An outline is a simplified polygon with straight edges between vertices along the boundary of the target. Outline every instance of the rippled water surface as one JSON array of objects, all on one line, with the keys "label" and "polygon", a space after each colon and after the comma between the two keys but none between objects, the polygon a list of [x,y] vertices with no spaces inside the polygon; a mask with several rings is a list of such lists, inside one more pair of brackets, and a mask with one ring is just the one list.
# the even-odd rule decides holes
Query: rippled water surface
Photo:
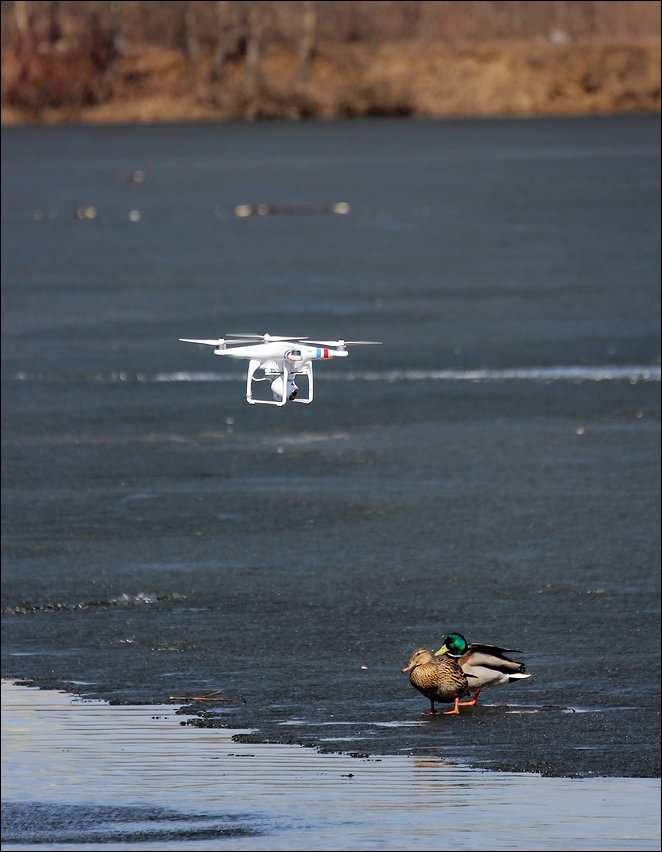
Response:
[{"label": "rippled water surface", "polygon": [[264,849],[432,849],[649,850],[659,848],[659,781],[648,779],[547,779],[528,774],[484,772],[449,762],[438,756],[366,758],[323,754],[299,746],[242,744],[233,740],[236,730],[182,728],[174,707],[111,707],[101,702],[82,702],[60,693],[31,690],[3,683],[2,743],[3,849]]},{"label": "rippled water surface", "polygon": [[[383,120],[136,127],[21,127],[2,130],[3,675],[114,702],[178,703],[214,692],[226,701],[188,702],[188,719],[241,731],[245,747],[292,743],[378,758],[305,758],[384,772],[399,757],[417,779],[457,765],[556,776],[565,791],[576,777],[657,778],[660,773],[659,728],[660,545],[659,120],[655,115],[605,118],[472,121]],[[244,368],[177,339],[247,333],[384,341],[382,346],[352,347],[348,359],[316,365],[315,402],[278,409],[245,404]],[[517,649],[532,678],[485,692],[458,716],[420,717],[427,704],[401,671],[416,646],[438,647],[451,629],[473,640]],[[224,728],[175,728],[186,742],[218,742]],[[295,212],[236,217],[236,206],[264,204]],[[350,212],[296,213],[342,203]],[[206,764],[197,789],[204,796]]]}]

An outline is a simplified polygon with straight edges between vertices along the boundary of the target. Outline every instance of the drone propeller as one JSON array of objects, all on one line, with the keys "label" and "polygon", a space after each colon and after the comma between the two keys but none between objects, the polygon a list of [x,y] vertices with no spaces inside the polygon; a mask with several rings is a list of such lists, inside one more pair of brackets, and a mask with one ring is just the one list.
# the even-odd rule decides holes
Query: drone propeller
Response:
[{"label": "drone propeller", "polygon": [[261,340],[263,337],[263,335],[257,334],[240,334],[242,333],[236,334],[230,333],[226,335],[226,338],[244,338],[254,340]]},{"label": "drone propeller", "polygon": [[239,333],[237,334],[229,334],[225,336],[228,338],[240,338],[265,342],[265,343],[272,342],[298,341],[307,339],[306,337],[296,336],[290,337],[276,336],[272,336],[268,334],[261,335],[255,334],[247,334]]},{"label": "drone propeller", "polygon": [[[222,346],[226,341],[222,338],[215,340],[194,340],[189,337],[180,337],[179,339],[181,343],[203,343],[207,346]],[[234,341],[230,340],[229,343],[236,343],[238,347],[240,344],[244,342],[248,343],[248,341],[244,341],[240,340]]]},{"label": "drone propeller", "polygon": [[322,341],[308,340],[307,343],[331,347],[340,347],[350,345],[381,345],[383,342],[375,341],[347,341],[343,340],[331,341]]},{"label": "drone propeller", "polygon": [[180,342],[188,342],[200,344],[217,346],[221,342],[217,339],[215,340],[205,339],[179,339]]}]

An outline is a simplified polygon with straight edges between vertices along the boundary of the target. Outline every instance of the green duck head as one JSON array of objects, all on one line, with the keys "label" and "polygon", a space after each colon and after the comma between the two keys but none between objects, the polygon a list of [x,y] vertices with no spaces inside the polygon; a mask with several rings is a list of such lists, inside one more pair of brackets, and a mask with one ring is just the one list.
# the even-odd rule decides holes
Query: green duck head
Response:
[{"label": "green duck head", "polygon": [[435,656],[447,655],[453,657],[461,657],[466,651],[468,646],[463,636],[458,633],[449,633],[446,637],[442,646],[439,650],[435,652]]}]

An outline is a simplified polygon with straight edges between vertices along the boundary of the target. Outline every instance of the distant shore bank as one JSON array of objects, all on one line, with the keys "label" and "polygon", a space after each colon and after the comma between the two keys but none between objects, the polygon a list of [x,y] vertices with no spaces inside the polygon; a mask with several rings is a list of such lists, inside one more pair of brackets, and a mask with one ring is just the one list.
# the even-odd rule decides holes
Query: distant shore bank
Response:
[{"label": "distant shore bank", "polygon": [[475,117],[604,114],[660,111],[660,3],[643,0],[528,2],[449,2],[329,0],[238,0],[170,2],[52,2],[2,2],[2,123],[134,123],[269,119],[340,118],[358,116]]},{"label": "distant shore bank", "polygon": [[135,123],[261,119],[339,118],[357,116],[475,117],[604,114],[659,111],[660,107],[660,39],[626,39],[555,44],[551,42],[474,42],[463,47],[414,42],[373,45],[347,44],[320,46],[309,63],[305,79],[299,78],[297,52],[281,48],[265,52],[255,75],[248,74],[245,57],[230,57],[219,76],[213,73],[211,57],[203,57],[193,64],[181,51],[155,47],[123,54],[114,64],[112,93],[91,103],[49,105],[30,95],[38,90],[42,79],[56,80],[66,88],[68,75],[81,75],[76,57],[35,54],[22,69],[17,56],[4,58],[5,89],[13,84],[24,94],[2,108],[3,125],[34,123]]}]

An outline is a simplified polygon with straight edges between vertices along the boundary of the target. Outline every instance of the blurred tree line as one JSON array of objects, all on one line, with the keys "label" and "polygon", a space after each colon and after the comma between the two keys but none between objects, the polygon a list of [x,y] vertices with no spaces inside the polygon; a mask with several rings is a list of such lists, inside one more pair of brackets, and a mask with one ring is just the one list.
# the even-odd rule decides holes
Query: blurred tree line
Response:
[{"label": "blurred tree line", "polygon": [[278,48],[296,56],[295,82],[304,82],[316,53],[325,45],[375,45],[418,42],[455,46],[488,41],[540,40],[564,45],[578,41],[659,36],[660,4],[649,0],[489,0],[254,0],[167,0],[2,0],[2,102],[36,110],[68,104],[81,106],[104,102],[114,94],[117,67],[122,58],[160,49],[177,51],[189,67],[196,66],[212,85],[222,80],[228,68],[241,65],[244,89],[250,93],[258,83],[264,54]]}]

